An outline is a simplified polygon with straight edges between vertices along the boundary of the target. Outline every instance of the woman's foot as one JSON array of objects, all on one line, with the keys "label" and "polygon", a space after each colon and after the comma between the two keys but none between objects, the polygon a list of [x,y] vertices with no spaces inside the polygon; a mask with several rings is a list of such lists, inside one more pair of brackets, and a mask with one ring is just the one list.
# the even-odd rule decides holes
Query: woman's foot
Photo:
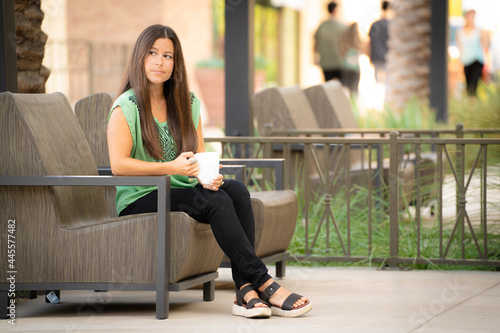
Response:
[{"label": "woman's foot", "polygon": [[290,292],[281,286],[272,279],[270,279],[259,287],[259,297],[264,300],[272,304],[272,314],[285,317],[296,317],[309,312],[312,308],[312,304],[306,297]]},{"label": "woman's foot", "polygon": [[250,284],[246,284],[240,288],[237,292],[235,301],[233,305],[233,315],[243,316],[249,318],[254,318],[258,317],[263,318],[267,318],[271,316],[271,311],[270,304],[263,300],[259,298],[257,293]]},{"label": "woman's foot", "polygon": [[[291,292],[290,292],[283,287],[281,285],[269,299],[269,301],[273,306],[277,306],[281,307],[281,306],[286,299],[291,295]],[[294,308],[299,307],[308,302],[308,301],[307,297],[302,297],[296,301],[293,305]],[[259,291],[262,292],[274,282],[276,282],[272,279],[270,279],[258,288]]]},{"label": "woman's foot", "polygon": [[[243,297],[243,302],[247,305],[249,301],[253,299],[260,299],[256,290],[252,288],[252,290],[249,290]],[[265,308],[269,308],[269,306],[266,302],[262,301],[257,303],[254,306],[255,308],[260,307]],[[240,288],[240,292],[241,291],[247,286],[251,286],[251,284],[249,283],[244,285]],[[235,302],[237,302],[237,299],[238,295],[236,295],[235,298]]]}]

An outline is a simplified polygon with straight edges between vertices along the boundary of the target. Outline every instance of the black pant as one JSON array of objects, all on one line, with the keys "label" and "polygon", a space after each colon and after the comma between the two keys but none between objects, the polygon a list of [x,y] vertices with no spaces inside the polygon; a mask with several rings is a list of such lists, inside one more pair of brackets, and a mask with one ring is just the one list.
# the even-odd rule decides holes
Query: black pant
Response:
[{"label": "black pant", "polygon": [[[256,255],[254,250],[255,238],[255,222],[248,190],[242,183],[234,180],[225,180],[219,191],[206,190],[200,184],[193,188],[171,188],[171,211],[180,211],[185,212],[197,221],[204,223],[209,223],[218,244],[231,261],[233,279],[238,289],[243,285],[250,282],[254,287],[258,287],[271,278],[265,265]],[[157,212],[157,191],[154,191],[131,204],[122,211],[119,216],[152,212]]]},{"label": "black pant", "polygon": [[344,70],[342,73],[342,79],[341,81],[343,86],[349,88],[351,94],[356,94],[358,93],[358,89],[360,78],[360,72],[351,70]]},{"label": "black pant", "polygon": [[478,82],[482,75],[483,66],[485,66],[483,64],[477,61],[476,61],[471,64],[467,66],[464,66],[464,72],[466,80],[467,90],[469,96],[475,96],[476,94],[477,86]]},{"label": "black pant", "polygon": [[333,79],[337,79],[340,81],[342,78],[342,72],[339,68],[339,70],[329,70],[323,69],[323,70],[325,81],[328,81]]}]

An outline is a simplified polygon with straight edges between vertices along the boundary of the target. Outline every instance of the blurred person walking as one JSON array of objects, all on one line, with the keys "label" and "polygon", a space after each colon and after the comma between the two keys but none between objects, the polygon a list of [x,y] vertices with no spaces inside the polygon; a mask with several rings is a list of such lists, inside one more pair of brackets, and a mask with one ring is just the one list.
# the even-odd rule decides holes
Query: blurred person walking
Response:
[{"label": "blurred person walking", "polygon": [[389,15],[389,9],[390,5],[389,1],[383,1],[381,7],[382,10],[380,19],[373,22],[368,33],[370,39],[368,52],[370,60],[374,67],[375,71],[375,81],[386,84],[386,55],[388,51],[388,41],[389,37],[388,33]]},{"label": "blurred person walking", "polygon": [[340,48],[339,46],[343,35],[346,30],[346,25],[337,19],[337,4],[332,1],[326,6],[330,15],[329,19],[320,24],[314,36],[315,42],[314,47],[315,55],[319,53],[319,65],[323,70],[325,81],[336,79],[342,81],[343,59],[340,53]]},{"label": "blurred person walking", "polygon": [[365,43],[361,39],[357,22],[353,22],[347,29],[343,35],[340,45],[340,53],[343,59],[343,68],[341,81],[342,81],[343,86],[349,88],[351,94],[357,94],[360,78],[360,72],[359,57],[360,53],[364,51],[365,47]]},{"label": "blurred person walking", "polygon": [[469,96],[476,96],[477,86],[478,82],[481,77],[484,66],[484,52],[487,50],[489,42],[487,32],[476,27],[474,22],[476,14],[475,10],[471,9],[466,11],[464,15],[465,19],[465,24],[463,28],[458,31],[457,37],[457,41],[460,51],[460,59],[463,65],[467,88],[467,92]]}]

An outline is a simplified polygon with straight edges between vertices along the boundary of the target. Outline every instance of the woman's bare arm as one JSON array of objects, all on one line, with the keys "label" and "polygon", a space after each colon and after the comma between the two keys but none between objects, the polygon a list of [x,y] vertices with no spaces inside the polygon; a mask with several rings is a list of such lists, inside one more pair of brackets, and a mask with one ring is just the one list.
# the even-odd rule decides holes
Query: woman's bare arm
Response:
[{"label": "woman's bare arm", "polygon": [[148,162],[132,158],[130,156],[133,144],[133,141],[128,124],[122,110],[118,105],[113,111],[109,119],[107,135],[110,163],[111,169],[114,175],[126,176],[149,175],[173,175],[196,176],[199,172],[198,163],[192,164],[187,160],[195,155],[193,152],[184,152],[177,158],[170,162]]},{"label": "woman's bare arm", "polygon": [[204,139],[202,129],[202,124],[201,117],[200,117],[197,129],[196,130],[197,134],[197,138],[198,144],[197,153],[204,152],[205,152],[204,141]]},{"label": "woman's bare arm", "polygon": [[487,50],[489,48],[490,40],[488,32],[486,30],[482,29],[481,32],[481,45],[483,49],[483,50]]}]

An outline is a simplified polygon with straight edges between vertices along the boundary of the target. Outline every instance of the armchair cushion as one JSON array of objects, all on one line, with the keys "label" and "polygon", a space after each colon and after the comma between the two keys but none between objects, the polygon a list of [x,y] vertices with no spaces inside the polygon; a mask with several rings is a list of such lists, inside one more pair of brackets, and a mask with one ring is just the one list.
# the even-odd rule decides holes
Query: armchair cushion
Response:
[{"label": "armchair cushion", "polygon": [[[0,186],[0,220],[5,221],[12,219],[16,220],[16,260],[18,272],[16,279],[17,283],[124,283],[143,284],[154,283],[156,279],[156,264],[157,214],[136,215],[119,218],[107,213],[103,186]],[[86,139],[66,98],[60,93],[35,95],[0,93],[0,160],[0,176],[33,176],[98,175],[96,164]],[[223,255],[208,225],[199,223],[182,213],[171,213],[171,247],[170,284],[190,277],[217,271]],[[5,281],[6,260],[0,263],[0,278]],[[6,234],[1,233],[0,246],[6,247]]]}]

